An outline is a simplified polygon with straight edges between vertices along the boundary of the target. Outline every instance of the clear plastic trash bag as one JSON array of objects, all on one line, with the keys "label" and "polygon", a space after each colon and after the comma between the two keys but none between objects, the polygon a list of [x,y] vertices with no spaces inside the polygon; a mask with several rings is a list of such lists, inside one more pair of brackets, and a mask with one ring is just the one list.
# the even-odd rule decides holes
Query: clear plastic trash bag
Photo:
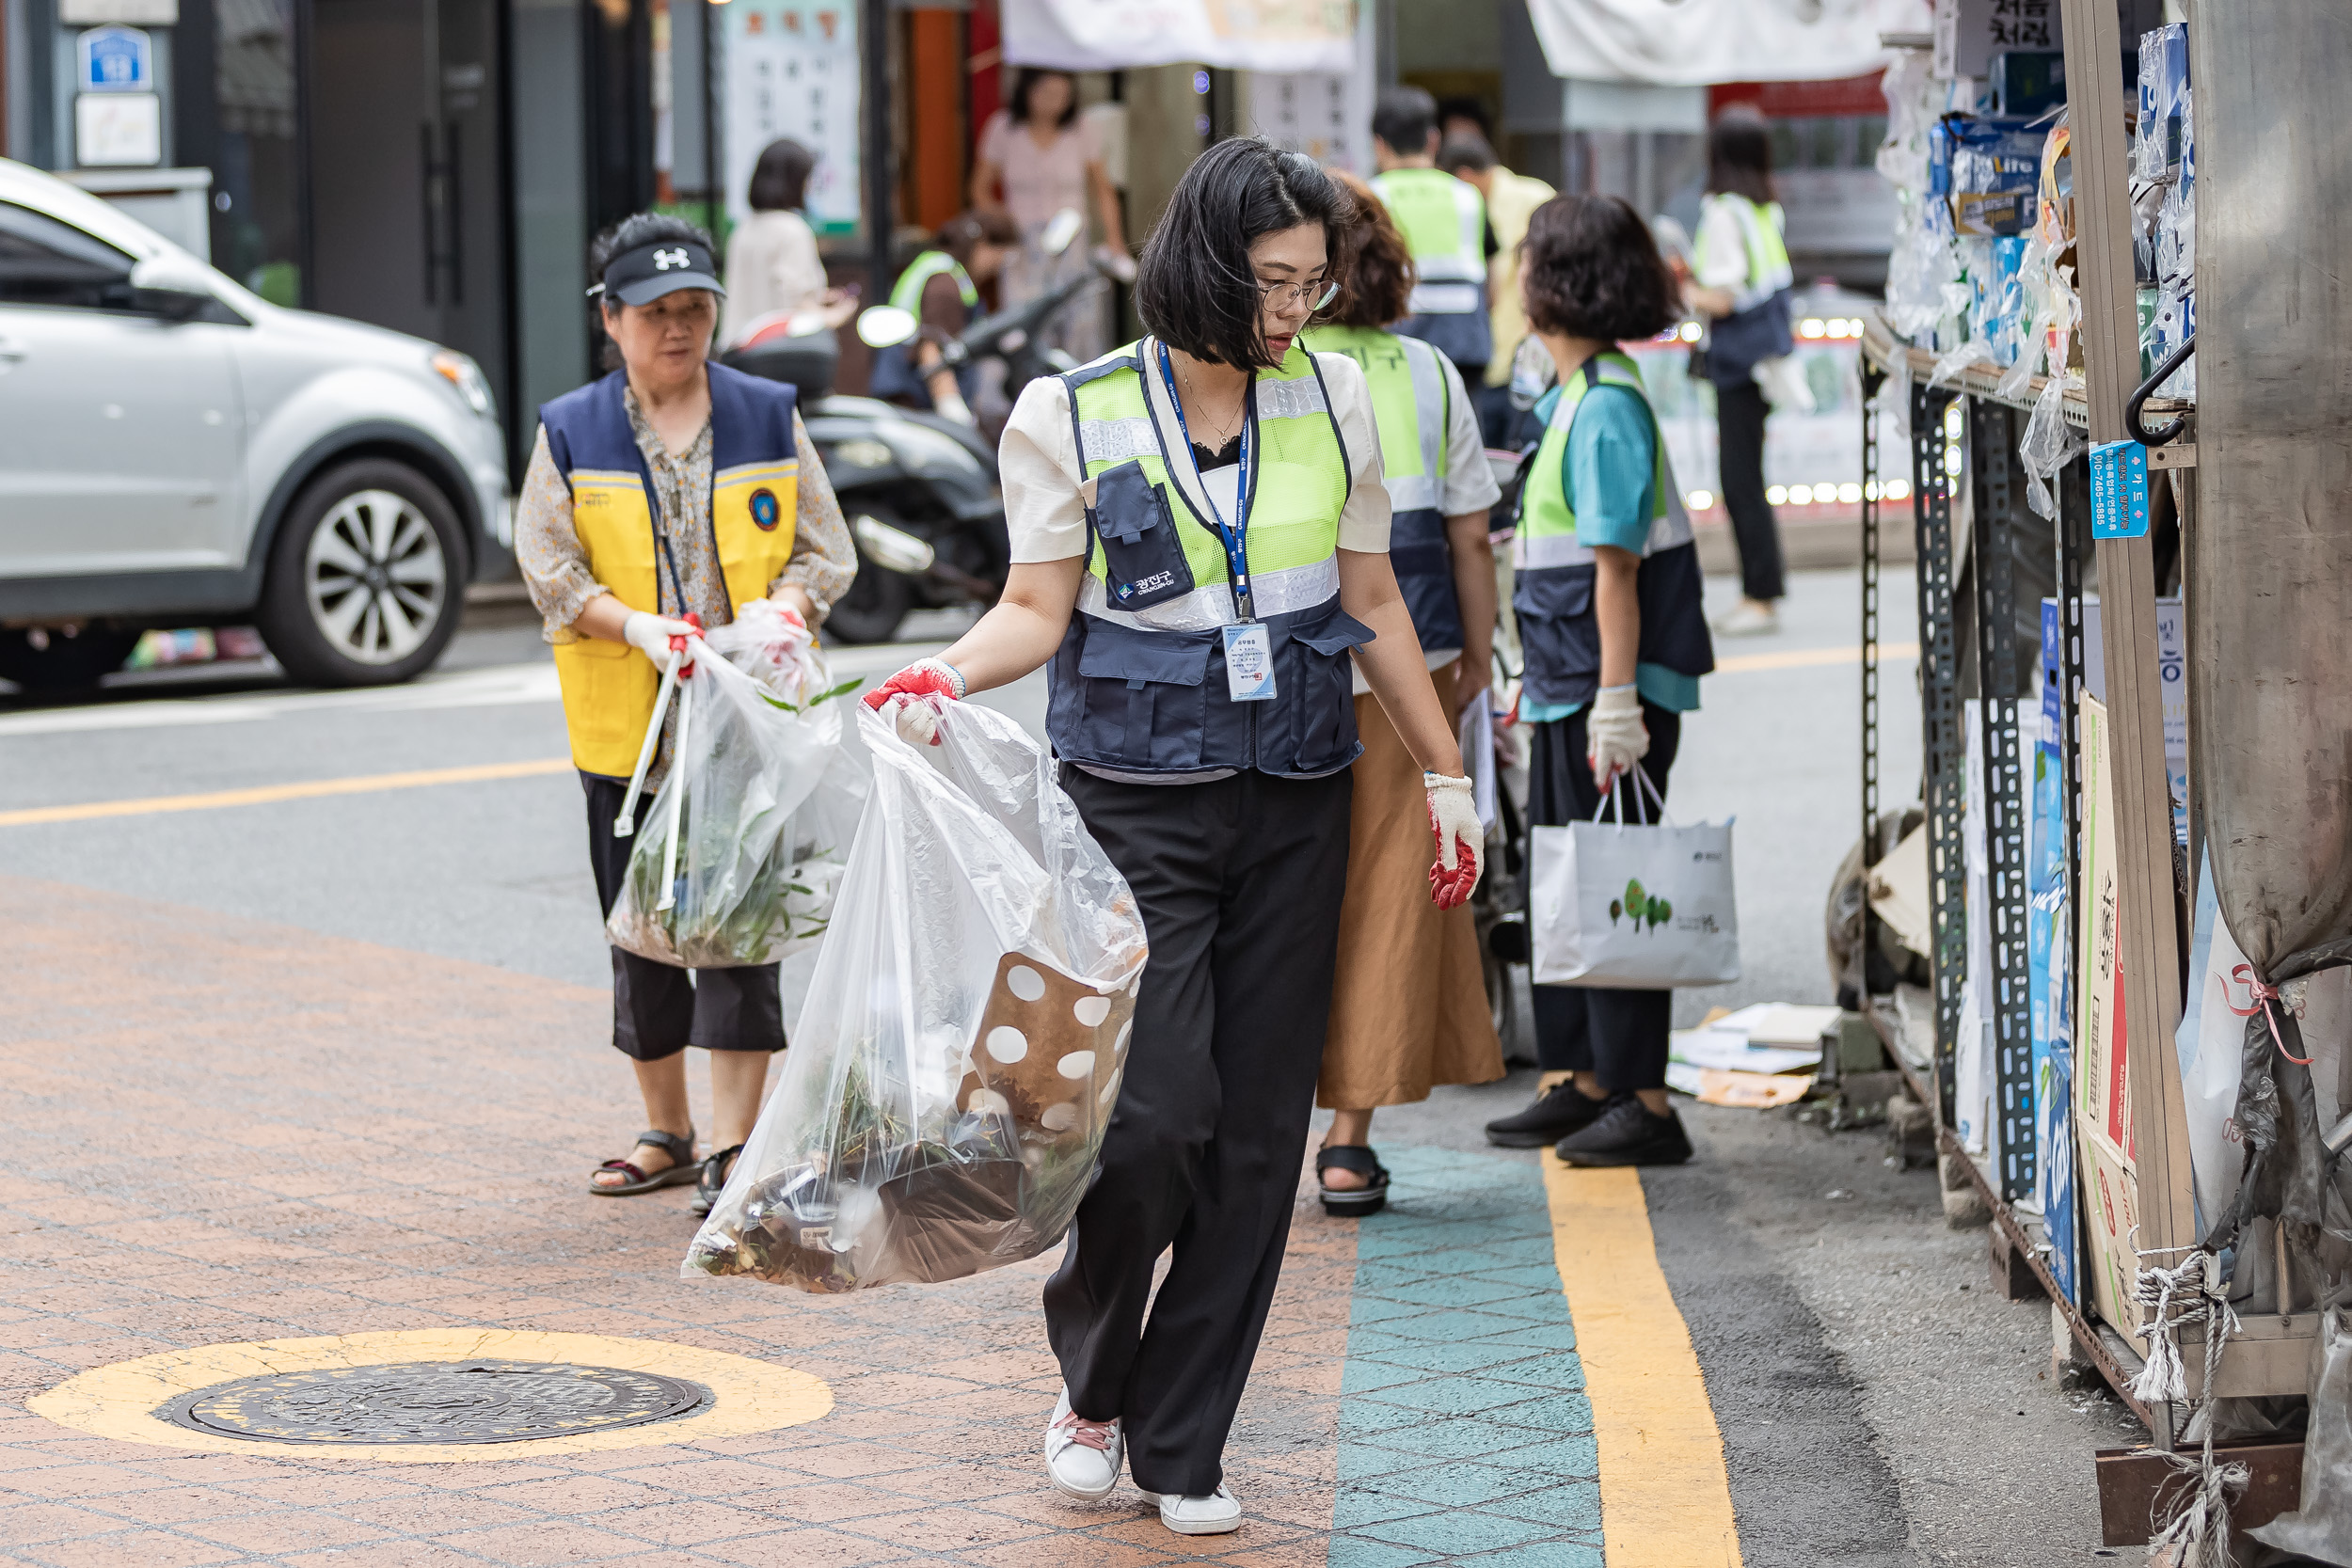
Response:
[{"label": "clear plastic trash bag", "polygon": [[1147,946],[1136,897],[1055,782],[1049,756],[1013,720],[973,704],[942,704],[937,746],[910,745],[887,715],[859,708],[857,724],[875,761],[874,780],[833,920],[778,1085],[682,1265],[683,1275],[747,1275],[823,1293],[956,1278],[1035,1256],[1061,1238],[1089,1183],[1119,1089]]},{"label": "clear plastic trash bag", "polygon": [[606,931],[612,945],[657,961],[696,970],[771,963],[823,936],[868,785],[867,763],[846,718],[856,681],[834,685],[808,633],[759,600],[735,623],[711,632],[692,675],[676,683],[680,712],[673,764],[640,830]]}]

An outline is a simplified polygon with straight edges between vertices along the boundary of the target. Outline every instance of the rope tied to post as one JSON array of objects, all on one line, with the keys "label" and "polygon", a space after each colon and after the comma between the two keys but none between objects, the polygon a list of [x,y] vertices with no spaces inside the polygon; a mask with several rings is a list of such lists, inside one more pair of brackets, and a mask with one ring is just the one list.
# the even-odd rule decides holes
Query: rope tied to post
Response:
[{"label": "rope tied to post", "polygon": [[[2172,1517],[2152,1531],[2151,1560],[2171,1560],[2183,1568],[2230,1568],[2230,1499],[2248,1485],[2251,1473],[2244,1464],[2217,1465],[2214,1458],[2212,1409],[2216,1376],[2227,1341],[2240,1330],[2216,1250],[2201,1247],[2134,1250],[2139,1259],[2186,1252],[2187,1256],[2169,1267],[2139,1263],[2135,1272],[2132,1299],[2148,1312],[2143,1331],[2148,1348],[2147,1362],[2130,1387],[2135,1396],[2150,1402],[2185,1402],[2187,1399],[2185,1370],[2176,1339],[2176,1330],[2202,1322],[2205,1340],[2200,1407],[2207,1416],[2201,1448],[2194,1458],[2175,1452],[2165,1456],[2184,1475],[2194,1475],[2194,1483],[2178,1499]],[[2159,1557],[2163,1545],[2180,1548],[2176,1556]]]}]

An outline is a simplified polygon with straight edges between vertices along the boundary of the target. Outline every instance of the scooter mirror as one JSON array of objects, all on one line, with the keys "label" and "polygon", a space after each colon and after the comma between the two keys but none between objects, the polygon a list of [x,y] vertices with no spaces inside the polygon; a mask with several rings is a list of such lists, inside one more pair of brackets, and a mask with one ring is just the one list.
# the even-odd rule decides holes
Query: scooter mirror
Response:
[{"label": "scooter mirror", "polygon": [[1039,244],[1041,249],[1046,256],[1059,256],[1084,233],[1085,218],[1075,208],[1064,208],[1056,214],[1041,232]]},{"label": "scooter mirror", "polygon": [[884,305],[867,309],[859,315],[856,325],[857,335],[867,346],[879,349],[904,343],[915,335],[919,325],[915,316],[905,309]]}]

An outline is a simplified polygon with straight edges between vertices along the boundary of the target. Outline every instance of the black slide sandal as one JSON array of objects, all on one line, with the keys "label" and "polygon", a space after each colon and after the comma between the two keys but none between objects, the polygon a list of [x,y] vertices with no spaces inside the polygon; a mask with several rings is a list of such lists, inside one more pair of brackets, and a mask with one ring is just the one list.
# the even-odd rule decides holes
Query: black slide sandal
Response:
[{"label": "black slide sandal", "polygon": [[694,1158],[694,1140],[691,1132],[683,1136],[650,1128],[638,1135],[635,1143],[661,1148],[673,1156],[674,1165],[650,1175],[625,1158],[605,1161],[597,1170],[618,1170],[628,1179],[618,1184],[600,1184],[592,1178],[588,1189],[596,1196],[633,1196],[698,1180],[701,1169]]},{"label": "black slide sandal", "polygon": [[[1390,1184],[1390,1175],[1368,1146],[1327,1146],[1317,1151],[1316,1165],[1322,1201],[1327,1216],[1359,1218],[1369,1216],[1384,1209]],[[1368,1185],[1358,1189],[1338,1190],[1320,1180],[1325,1170],[1336,1167],[1365,1178]]]},{"label": "black slide sandal", "polygon": [[734,1159],[741,1153],[744,1145],[739,1144],[715,1151],[705,1159],[701,1166],[696,1193],[688,1205],[690,1212],[698,1216],[707,1215],[714,1205],[731,1171]]}]

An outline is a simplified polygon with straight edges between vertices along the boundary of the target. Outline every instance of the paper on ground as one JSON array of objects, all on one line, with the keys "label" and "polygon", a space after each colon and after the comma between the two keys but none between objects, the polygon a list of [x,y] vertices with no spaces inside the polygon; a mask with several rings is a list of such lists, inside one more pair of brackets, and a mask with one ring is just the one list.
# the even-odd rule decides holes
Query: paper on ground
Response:
[{"label": "paper on ground", "polygon": [[1818,1044],[1809,1049],[1750,1045],[1742,1035],[1719,1027],[1673,1032],[1670,1036],[1669,1059],[1697,1069],[1712,1069],[1771,1074],[1818,1069],[1821,1054]]},{"label": "paper on ground", "polygon": [[1836,1022],[1840,1010],[1831,1006],[1810,1006],[1764,1002],[1726,1014],[1707,1026],[1717,1031],[1741,1034],[1750,1044],[1814,1047],[1811,1054],[1818,1059],[1818,1046],[1822,1032]]},{"label": "paper on ground", "polygon": [[1805,1094],[1813,1083],[1813,1074],[1771,1074],[1701,1068],[1670,1060],[1666,1073],[1668,1087],[1697,1099],[1701,1102],[1735,1108],[1765,1109],[1794,1103]]}]

